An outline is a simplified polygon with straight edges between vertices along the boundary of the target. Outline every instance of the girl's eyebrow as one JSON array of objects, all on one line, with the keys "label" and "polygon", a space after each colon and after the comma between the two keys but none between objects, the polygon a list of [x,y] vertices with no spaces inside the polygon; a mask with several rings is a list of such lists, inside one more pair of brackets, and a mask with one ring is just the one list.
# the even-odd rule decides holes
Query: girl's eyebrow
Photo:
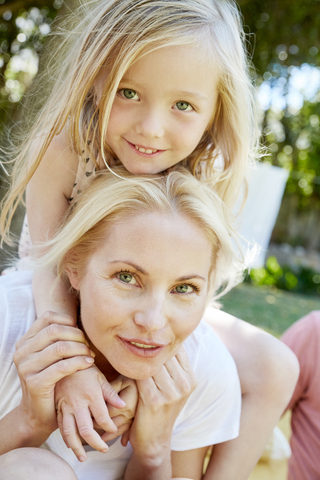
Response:
[{"label": "girl's eyebrow", "polygon": [[[182,97],[186,96],[187,97],[191,97],[197,100],[203,100],[208,101],[208,97],[201,93],[193,91],[181,90],[176,90],[172,92],[172,94],[178,97]],[[125,76],[121,79],[120,84],[124,83],[131,84],[133,88],[135,86],[138,90],[143,88],[143,85],[140,84],[131,78]]]},{"label": "girl's eyebrow", "polygon": [[208,97],[200,93],[196,92],[187,91],[183,91],[179,90],[174,92],[175,95],[179,95],[183,96],[192,97],[199,100],[208,100]]}]

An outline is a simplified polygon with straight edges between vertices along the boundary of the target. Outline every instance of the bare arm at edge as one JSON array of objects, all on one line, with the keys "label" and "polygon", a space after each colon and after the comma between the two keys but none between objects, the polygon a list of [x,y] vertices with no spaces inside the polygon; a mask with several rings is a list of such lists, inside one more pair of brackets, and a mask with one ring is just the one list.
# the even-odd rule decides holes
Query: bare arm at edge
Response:
[{"label": "bare arm at edge", "polygon": [[299,365],[297,359],[291,350],[273,336],[237,318],[215,309],[209,307],[205,315],[205,319],[212,327],[227,347],[235,361],[239,374],[242,392],[242,404],[240,434],[238,438],[221,444],[215,445],[204,480],[243,480],[247,479],[260,457],[272,433],[274,427],[283,413],[291,397],[299,375]]}]

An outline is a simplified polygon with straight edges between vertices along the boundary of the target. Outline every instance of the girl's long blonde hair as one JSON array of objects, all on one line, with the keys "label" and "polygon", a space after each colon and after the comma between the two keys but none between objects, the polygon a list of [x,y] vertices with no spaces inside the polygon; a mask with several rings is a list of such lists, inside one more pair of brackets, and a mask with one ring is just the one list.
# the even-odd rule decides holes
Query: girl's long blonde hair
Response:
[{"label": "girl's long blonde hair", "polygon": [[75,208],[70,210],[70,214],[56,236],[38,248],[36,264],[39,268],[48,267],[57,273],[58,277],[66,275],[66,270],[75,268],[81,280],[85,272],[90,256],[107,241],[111,226],[116,222],[126,222],[126,218],[147,213],[156,213],[182,216],[199,228],[208,239],[212,247],[210,277],[210,292],[217,298],[227,291],[242,279],[244,265],[238,241],[238,236],[233,227],[233,218],[225,204],[210,185],[203,185],[183,167],[161,176],[136,176],[129,173],[122,167],[116,167],[117,177],[107,170],[100,171],[89,188],[80,198]]},{"label": "girl's long blonde hair", "polygon": [[[233,205],[243,181],[248,162],[256,154],[257,132],[254,112],[253,89],[249,76],[244,34],[242,28],[239,12],[233,0],[91,0],[82,5],[56,30],[53,41],[47,46],[51,56],[46,75],[36,82],[37,94],[42,89],[47,99],[35,118],[28,122],[32,126],[25,135],[18,153],[14,155],[13,184],[2,203],[0,226],[3,241],[9,241],[8,232],[14,211],[23,197],[25,189],[54,137],[67,127],[71,149],[80,156],[84,150],[90,150],[92,158],[102,157],[108,167],[114,164],[113,154],[105,140],[111,108],[120,81],[127,69],[142,56],[163,46],[201,44],[211,51],[221,73],[218,88],[217,106],[212,120],[195,150],[182,162],[194,175],[199,177],[199,172],[205,172],[204,178],[213,182],[218,193],[228,206]],[[110,70],[99,105],[94,86],[104,68]],[[36,139],[39,146],[34,158],[30,158]],[[48,96],[46,88],[51,81],[52,87]]]}]

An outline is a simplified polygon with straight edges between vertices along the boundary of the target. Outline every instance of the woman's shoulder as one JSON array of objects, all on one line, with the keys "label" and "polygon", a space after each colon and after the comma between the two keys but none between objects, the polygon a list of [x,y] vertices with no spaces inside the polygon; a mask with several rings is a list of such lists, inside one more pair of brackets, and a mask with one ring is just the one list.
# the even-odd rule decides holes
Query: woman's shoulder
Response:
[{"label": "woman's shoulder", "polygon": [[187,351],[190,362],[195,372],[201,376],[199,377],[206,377],[207,373],[214,379],[216,374],[218,377],[223,378],[225,374],[233,376],[236,375],[236,367],[233,358],[224,344],[208,323],[203,319],[195,330],[185,342],[185,347]]},{"label": "woman's shoulder", "polygon": [[241,407],[241,392],[239,380],[235,364],[228,350],[206,322],[202,320],[197,328],[184,344],[197,381],[197,386],[188,399],[176,422],[171,444],[172,450],[189,450],[230,440],[238,436]]}]

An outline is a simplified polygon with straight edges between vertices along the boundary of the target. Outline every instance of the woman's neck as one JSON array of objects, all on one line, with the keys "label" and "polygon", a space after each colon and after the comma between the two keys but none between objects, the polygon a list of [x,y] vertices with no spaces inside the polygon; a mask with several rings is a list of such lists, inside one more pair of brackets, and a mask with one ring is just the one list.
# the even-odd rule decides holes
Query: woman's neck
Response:
[{"label": "woman's neck", "polygon": [[118,373],[105,357],[92,343],[90,339],[86,333],[83,327],[80,316],[79,314],[77,325],[79,329],[83,332],[89,344],[89,348],[95,353],[95,366],[101,371],[108,381],[108,382],[112,382],[114,380],[119,376],[119,371]]},{"label": "woman's neck", "polygon": [[109,383],[115,380],[119,375],[119,374],[102,354],[89,340],[90,347],[91,349],[95,354],[95,364],[97,368],[101,371],[108,381]]}]

